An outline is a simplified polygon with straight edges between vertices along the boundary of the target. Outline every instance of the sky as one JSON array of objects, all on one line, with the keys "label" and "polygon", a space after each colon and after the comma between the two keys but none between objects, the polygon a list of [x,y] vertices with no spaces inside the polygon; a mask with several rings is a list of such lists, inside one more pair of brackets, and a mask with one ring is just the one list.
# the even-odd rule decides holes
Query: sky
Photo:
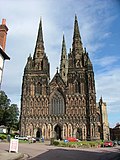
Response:
[{"label": "sky", "polygon": [[5,63],[3,76],[1,89],[6,93],[11,102],[17,104],[20,109],[21,90],[23,74],[27,59],[30,54],[33,56],[34,51],[35,47],[39,24],[40,18],[42,18],[43,35],[44,41],[45,51],[48,57],[50,64],[50,70],[51,80],[56,72],[56,67],[59,67],[60,62],[61,52],[62,38],[64,33],[66,43],[67,53],[69,53],[69,49],[72,45],[73,33],[74,20],[75,14],[77,15],[79,26],[81,38],[83,43],[83,47],[86,47],[87,52],[88,52],[93,65],[95,78],[96,94],[97,103],[102,95],[103,100],[107,105],[108,118],[110,127],[114,127],[118,121],[120,124],[120,0],[53,0],[0,0],[0,20],[2,24],[2,18],[6,19],[6,22],[9,29],[7,36],[6,47],[6,53],[11,57],[10,61],[6,61]]}]

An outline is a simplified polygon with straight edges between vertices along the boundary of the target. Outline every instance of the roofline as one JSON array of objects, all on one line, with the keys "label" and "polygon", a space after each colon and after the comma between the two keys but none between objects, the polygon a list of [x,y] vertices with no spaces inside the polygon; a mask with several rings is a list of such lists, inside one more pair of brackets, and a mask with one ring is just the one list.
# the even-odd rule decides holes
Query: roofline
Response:
[{"label": "roofline", "polygon": [[6,59],[10,60],[10,58],[0,47],[0,52],[4,59]]}]

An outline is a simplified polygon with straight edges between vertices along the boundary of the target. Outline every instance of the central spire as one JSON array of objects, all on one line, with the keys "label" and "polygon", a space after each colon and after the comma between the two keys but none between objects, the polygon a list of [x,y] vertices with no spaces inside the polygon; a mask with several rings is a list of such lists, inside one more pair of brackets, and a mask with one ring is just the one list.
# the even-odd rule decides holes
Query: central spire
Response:
[{"label": "central spire", "polygon": [[62,48],[62,55],[61,55],[63,59],[63,56],[67,57],[66,56],[67,52],[66,54],[66,49],[65,38],[63,34]]},{"label": "central spire", "polygon": [[39,27],[38,32],[36,44],[34,54],[34,59],[38,58],[42,58],[44,54],[44,44],[43,37],[42,24],[42,20],[40,19]]},{"label": "central spire", "polygon": [[67,54],[66,49],[65,38],[63,34],[62,48],[61,55],[60,71],[60,74],[65,83],[67,83],[67,77],[68,69],[68,65]]}]

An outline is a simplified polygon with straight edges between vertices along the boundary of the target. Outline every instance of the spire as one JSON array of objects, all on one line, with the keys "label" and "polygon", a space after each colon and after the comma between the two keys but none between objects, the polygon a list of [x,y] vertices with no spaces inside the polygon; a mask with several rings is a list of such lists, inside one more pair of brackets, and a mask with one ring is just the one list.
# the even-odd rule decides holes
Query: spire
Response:
[{"label": "spire", "polygon": [[40,17],[39,31],[38,29],[37,43],[38,42],[42,42],[43,44],[43,38],[42,25],[42,21]]},{"label": "spire", "polygon": [[100,101],[102,104],[103,100],[103,99],[101,95]]},{"label": "spire", "polygon": [[67,82],[67,77],[68,67],[67,54],[66,49],[65,38],[63,34],[62,46],[61,57],[60,70],[60,74],[62,78],[64,81],[65,82]]},{"label": "spire", "polygon": [[39,27],[38,32],[36,44],[34,55],[34,59],[38,58],[42,58],[45,53],[44,52],[44,44],[43,37],[42,24],[42,20],[40,19]]},{"label": "spire", "polygon": [[81,38],[79,30],[78,22],[77,17],[75,14],[74,28],[73,41],[72,48],[73,52],[77,52],[76,51],[78,52],[73,54],[78,54],[76,53],[80,54],[81,54],[81,53],[83,50]]},{"label": "spire", "polygon": [[66,49],[65,38],[63,34],[62,48],[61,58],[63,58],[64,55],[66,57],[67,52],[66,54]]},{"label": "spire", "polygon": [[82,43],[81,40],[79,29],[77,17],[75,14],[74,28],[74,33],[73,38],[74,40],[77,39]]}]

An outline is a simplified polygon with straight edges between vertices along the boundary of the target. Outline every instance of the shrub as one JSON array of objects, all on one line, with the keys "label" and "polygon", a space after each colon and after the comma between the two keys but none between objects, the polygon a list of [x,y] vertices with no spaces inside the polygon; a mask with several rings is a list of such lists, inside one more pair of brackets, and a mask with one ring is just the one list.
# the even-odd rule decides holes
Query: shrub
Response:
[{"label": "shrub", "polygon": [[6,135],[7,134],[0,134],[0,139],[4,140],[5,139],[7,138]]},{"label": "shrub", "polygon": [[87,141],[73,142],[69,142],[59,141],[55,141],[54,140],[53,145],[63,147],[79,148],[84,148],[97,147],[101,146],[102,142],[103,141]]},{"label": "shrub", "polygon": [[53,145],[58,146],[59,144],[59,142],[58,141],[54,141],[53,144]]}]

